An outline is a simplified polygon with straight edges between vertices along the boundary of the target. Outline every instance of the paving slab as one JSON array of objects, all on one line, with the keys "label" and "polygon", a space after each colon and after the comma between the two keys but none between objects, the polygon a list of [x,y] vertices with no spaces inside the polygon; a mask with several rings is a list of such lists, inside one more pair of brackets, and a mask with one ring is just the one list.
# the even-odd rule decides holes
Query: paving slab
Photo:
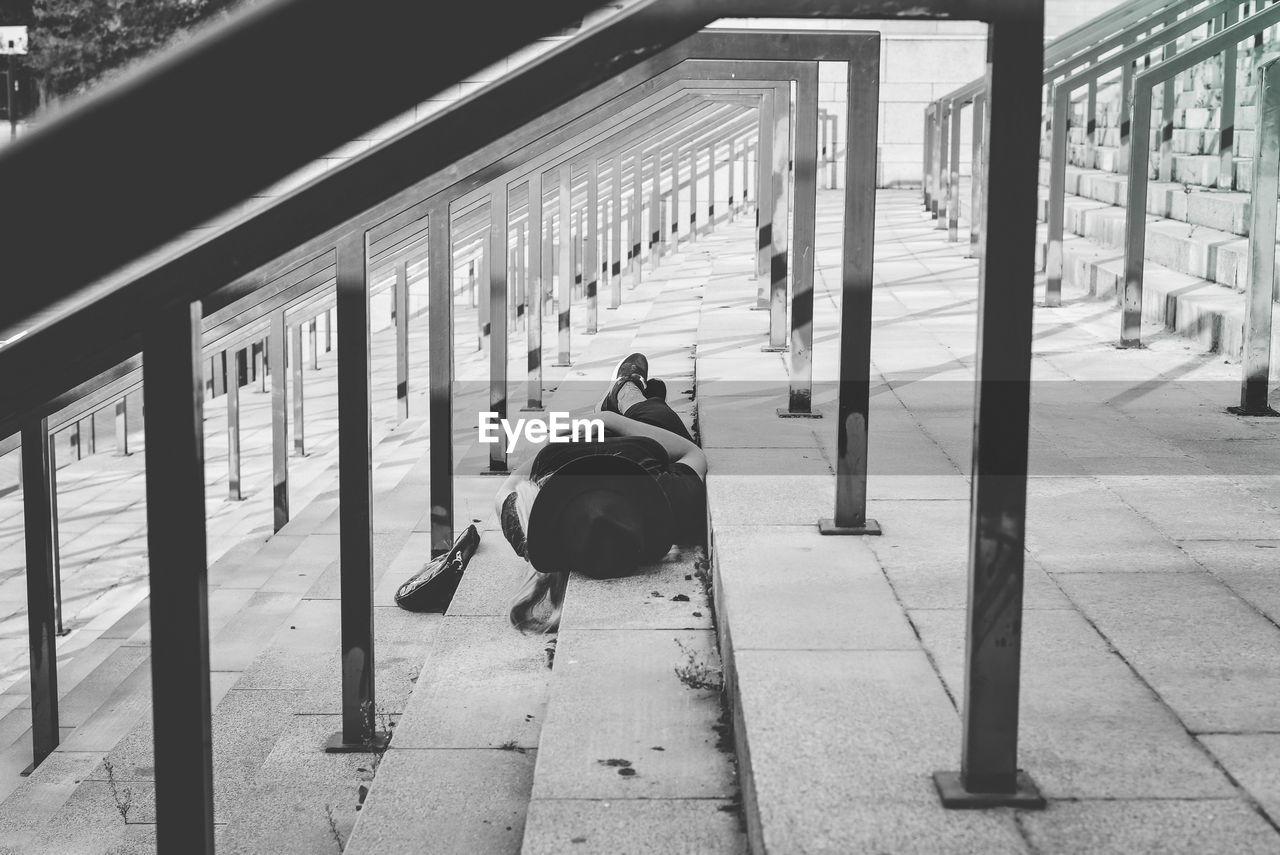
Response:
[{"label": "paving slab", "polygon": [[1170,574],[1063,574],[1057,577],[1060,585],[1081,611],[1167,703],[1191,732],[1246,732],[1280,730],[1280,709],[1272,702],[1280,688],[1280,666],[1273,652],[1280,646],[1280,629],[1214,578],[1202,573]]},{"label": "paving slab", "polygon": [[[1019,763],[1031,773],[1043,793],[1049,798],[1230,798],[1237,791],[1158,696],[1108,646],[1106,641],[1073,609],[1053,609],[1028,613],[1024,619],[1022,686],[1020,710]],[[962,609],[911,611],[912,622],[958,704],[963,703],[965,613]]]},{"label": "paving slab", "polygon": [[915,650],[919,644],[874,554],[863,538],[824,537],[813,527],[771,527],[765,530],[751,526],[717,525],[715,554],[724,620],[731,625],[735,652],[760,649]]},{"label": "paving slab", "polygon": [[568,851],[578,855],[648,855],[661,852],[665,855],[747,855],[747,843],[735,803],[721,799],[576,800],[540,799],[530,803],[525,834],[534,843],[523,846],[522,855],[557,855]]},{"label": "paving slab", "polygon": [[1280,847],[1280,837],[1272,826],[1249,805],[1241,799],[1196,801],[1174,800],[1094,800],[1052,803],[1047,811],[1023,813],[1018,819],[1035,851],[1097,855],[1129,855],[1133,853],[1173,853],[1193,855],[1210,852],[1223,855],[1270,852]]},{"label": "paving slab", "polygon": [[702,583],[694,573],[694,562],[706,557],[702,547],[682,547],[676,546],[661,561],[627,577],[603,580],[575,576],[569,585],[573,594],[566,596],[561,625],[577,629],[712,629],[711,607]]},{"label": "paving slab", "polygon": [[737,791],[732,762],[718,748],[715,727],[720,716],[719,692],[683,685],[675,670],[692,660],[718,668],[714,635],[708,630],[581,630],[564,628],[559,634],[553,683],[555,694],[542,730],[533,799],[567,799],[733,798]]}]

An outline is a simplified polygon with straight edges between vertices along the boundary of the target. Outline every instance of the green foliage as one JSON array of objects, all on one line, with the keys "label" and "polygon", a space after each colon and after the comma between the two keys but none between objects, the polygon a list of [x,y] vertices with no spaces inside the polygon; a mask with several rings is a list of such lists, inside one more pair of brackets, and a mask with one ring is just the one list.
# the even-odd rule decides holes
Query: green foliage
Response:
[{"label": "green foliage", "polygon": [[110,73],[183,37],[196,25],[231,6],[236,0],[34,0],[30,33],[31,53],[26,60],[41,81],[46,97],[63,97],[80,92]]}]

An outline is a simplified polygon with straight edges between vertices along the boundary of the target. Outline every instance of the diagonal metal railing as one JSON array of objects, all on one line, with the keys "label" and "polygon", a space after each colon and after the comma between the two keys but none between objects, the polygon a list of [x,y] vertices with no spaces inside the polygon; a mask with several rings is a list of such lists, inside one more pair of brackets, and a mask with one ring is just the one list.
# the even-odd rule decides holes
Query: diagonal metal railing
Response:
[{"label": "diagonal metal railing", "polygon": [[[355,135],[590,10],[591,2],[559,3],[554,10],[514,2],[429,10],[402,0],[371,0],[353,21],[348,4],[322,0],[281,0],[263,5],[25,138],[0,155],[0,179],[10,200],[0,230],[25,250],[8,269],[4,347],[0,349],[5,424],[30,432],[54,398],[141,350],[149,457],[165,463],[147,467],[158,839],[160,852],[210,852],[213,838],[202,431],[202,324],[211,307],[273,285],[303,257],[331,268],[337,325],[343,730],[331,742],[335,750],[369,750],[375,693],[372,624],[369,327],[369,254],[425,227],[432,330],[430,434],[439,441],[452,436],[453,202],[476,190],[488,195],[487,269],[492,399],[506,408],[511,190],[525,187],[530,249],[542,246],[545,169],[513,177],[507,168],[530,143],[554,147],[570,143],[625,95],[682,59],[798,61],[795,191],[797,229],[787,239],[787,147],[765,143],[787,130],[789,109],[777,101],[758,127],[757,238],[766,269],[771,328],[789,311],[792,371],[807,365],[812,323],[813,225],[818,149],[816,61],[845,61],[848,85],[836,505],[830,533],[869,533],[865,498],[879,46],[875,34],[727,33],[721,38],[688,38],[720,16],[968,19],[988,22],[987,228],[1002,236],[982,264],[970,546],[970,599],[960,770],[934,776],[944,805],[1044,805],[1032,782],[1016,765],[1029,398],[1032,269],[1043,5],[1023,0],[754,0],[638,0],[505,77],[347,165],[216,234],[143,258],[169,240]],[[57,744],[56,675],[53,658],[47,495],[36,489],[28,508],[28,579],[32,598],[33,716],[38,761]],[[604,148],[585,151],[587,210],[581,267],[587,299],[615,268],[600,258],[599,189],[623,181]],[[380,86],[356,74],[342,80],[336,99],[352,108],[334,117],[334,87],[314,90],[303,60],[317,42],[349,44],[348,65],[380,80]],[[451,442],[431,443],[432,536],[452,529]],[[672,238],[690,231],[677,212],[683,156],[669,158]],[[492,40],[437,39],[421,51],[422,32],[490,31],[495,15],[505,22]],[[785,415],[809,414],[805,387],[793,385]],[[22,446],[35,471],[46,465],[39,441]],[[126,190],[138,217],[111,216]],[[559,168],[561,187],[574,184],[573,158]],[[541,263],[529,261],[529,284],[540,293]],[[568,233],[561,196],[561,259]],[[620,267],[622,241],[609,237]]]}]

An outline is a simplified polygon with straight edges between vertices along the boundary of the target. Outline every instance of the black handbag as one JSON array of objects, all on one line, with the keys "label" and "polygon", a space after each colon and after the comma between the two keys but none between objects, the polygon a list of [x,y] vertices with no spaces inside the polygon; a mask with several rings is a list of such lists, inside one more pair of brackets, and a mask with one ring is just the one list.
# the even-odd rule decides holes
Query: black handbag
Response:
[{"label": "black handbag", "polygon": [[429,561],[425,567],[400,586],[395,595],[395,604],[407,610],[417,612],[445,612],[461,580],[467,565],[479,545],[480,534],[474,525],[469,525],[456,539],[449,551]]}]

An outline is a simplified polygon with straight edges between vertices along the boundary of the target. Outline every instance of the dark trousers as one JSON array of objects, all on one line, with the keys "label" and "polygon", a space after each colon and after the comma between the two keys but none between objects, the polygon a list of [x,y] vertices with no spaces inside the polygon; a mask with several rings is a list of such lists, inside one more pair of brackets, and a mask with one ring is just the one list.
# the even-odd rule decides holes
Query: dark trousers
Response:
[{"label": "dark trousers", "polygon": [[661,428],[693,442],[693,438],[680,418],[665,401],[655,398],[649,398],[630,407],[624,416],[646,424]]}]

